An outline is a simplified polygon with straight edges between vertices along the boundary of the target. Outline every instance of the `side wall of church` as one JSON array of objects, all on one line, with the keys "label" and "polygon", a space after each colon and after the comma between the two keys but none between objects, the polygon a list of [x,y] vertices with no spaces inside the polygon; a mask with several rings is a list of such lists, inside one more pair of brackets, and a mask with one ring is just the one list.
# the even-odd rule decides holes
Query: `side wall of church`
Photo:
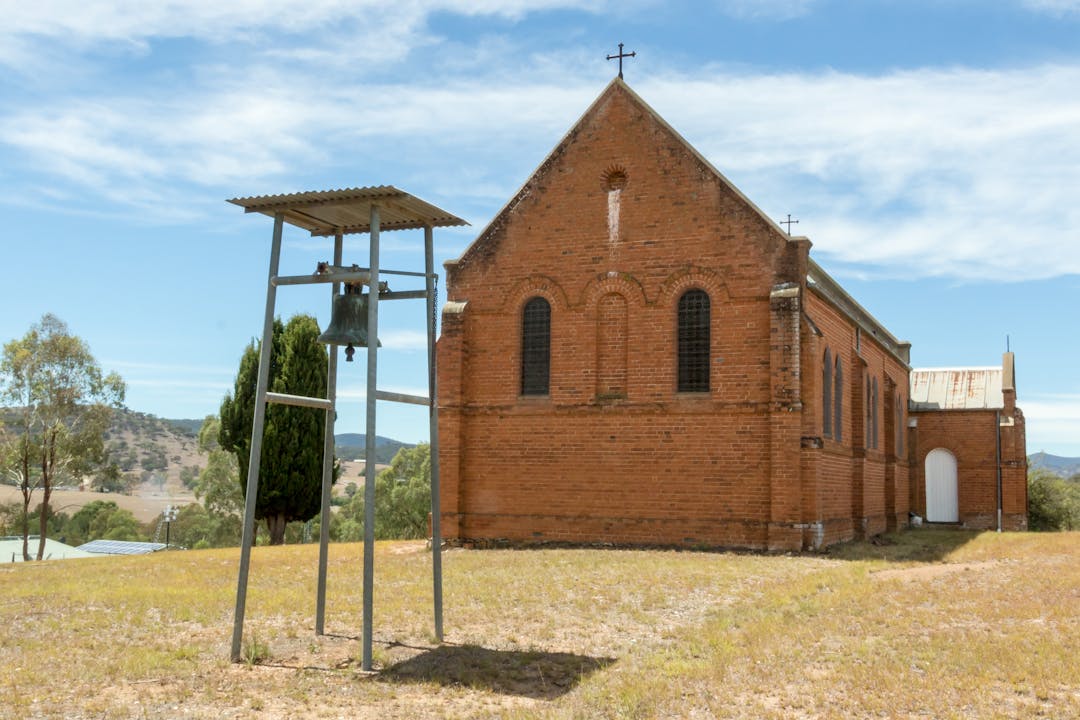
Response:
[{"label": "side wall of church", "polygon": [[[825,544],[853,538],[861,538],[907,525],[909,508],[909,469],[905,445],[908,367],[870,335],[858,329],[852,319],[821,294],[811,289],[807,293],[806,312],[820,333],[815,342],[814,397],[803,432],[814,440],[803,445],[820,446],[816,477],[817,495],[815,502]],[[827,417],[824,394],[826,350],[828,354],[830,394]]]}]

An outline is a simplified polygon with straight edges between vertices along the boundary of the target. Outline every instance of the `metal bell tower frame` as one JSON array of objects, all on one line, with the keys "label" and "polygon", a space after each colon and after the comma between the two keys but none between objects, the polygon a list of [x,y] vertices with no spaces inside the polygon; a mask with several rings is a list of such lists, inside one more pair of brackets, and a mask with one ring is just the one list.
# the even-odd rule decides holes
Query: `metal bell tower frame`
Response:
[{"label": "metal bell tower frame", "polygon": [[[259,213],[274,218],[273,231],[245,501],[245,509],[231,651],[232,661],[240,661],[251,550],[255,533],[255,510],[267,402],[272,402],[323,409],[326,413],[322,475],[320,543],[315,630],[324,635],[325,599],[328,554],[330,503],[333,474],[338,346],[329,345],[327,398],[312,398],[268,392],[268,383],[277,287],[327,282],[332,285],[331,300],[340,293],[341,282],[366,284],[369,288],[366,405],[363,574],[362,670],[372,670],[376,411],[376,400],[402,402],[429,406],[430,428],[432,515],[432,552],[435,636],[439,643],[443,640],[441,547],[435,357],[435,312],[436,292],[433,251],[433,228],[467,225],[466,221],[393,186],[371,187],[229,199],[248,213]],[[378,330],[379,304],[386,300],[426,298],[429,397],[379,391],[377,387]],[[278,276],[283,227],[286,223],[307,231],[313,236],[334,237],[333,265],[321,264],[313,275]],[[423,229],[425,242],[425,267],[423,272],[381,270],[379,262],[379,236],[383,230]],[[369,268],[342,267],[343,236],[366,232],[370,237]],[[424,277],[425,290],[390,292],[380,280],[380,274]]]}]

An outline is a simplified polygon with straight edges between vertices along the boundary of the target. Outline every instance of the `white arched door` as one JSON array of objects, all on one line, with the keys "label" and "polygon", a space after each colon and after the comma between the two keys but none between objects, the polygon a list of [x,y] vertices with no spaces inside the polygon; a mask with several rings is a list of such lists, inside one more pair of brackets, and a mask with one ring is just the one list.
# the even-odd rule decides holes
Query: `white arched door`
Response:
[{"label": "white arched door", "polygon": [[958,501],[957,463],[954,455],[946,449],[938,448],[927,454],[925,463],[926,501],[927,522],[959,522]]}]

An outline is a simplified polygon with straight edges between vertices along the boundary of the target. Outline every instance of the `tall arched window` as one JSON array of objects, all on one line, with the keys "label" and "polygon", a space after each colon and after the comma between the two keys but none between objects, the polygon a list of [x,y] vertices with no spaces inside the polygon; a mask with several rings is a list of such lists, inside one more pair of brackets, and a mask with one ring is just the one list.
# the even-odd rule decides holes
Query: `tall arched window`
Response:
[{"label": "tall arched window", "polygon": [[521,395],[549,395],[550,369],[550,305],[547,300],[541,297],[534,297],[524,305],[522,323],[521,370]]},{"label": "tall arched window", "polygon": [[710,301],[707,293],[699,289],[691,289],[682,295],[678,302],[677,337],[678,365],[678,377],[677,388],[679,392],[708,392],[710,388]]},{"label": "tall arched window", "polygon": [[864,413],[865,417],[865,445],[866,449],[870,449],[874,446],[872,442],[873,434],[872,429],[873,417],[871,387],[871,380],[867,376],[866,381],[865,398],[864,405],[865,409]]},{"label": "tall arched window", "polygon": [[876,377],[872,382],[872,400],[871,404],[872,410],[872,418],[871,422],[872,428],[872,445],[875,450],[879,447],[879,401],[878,385]]},{"label": "tall arched window", "polygon": [[896,431],[896,437],[895,441],[896,449],[895,453],[898,457],[902,457],[904,450],[904,435],[906,429],[904,423],[903,398],[898,392],[895,399]]},{"label": "tall arched window", "polygon": [[833,369],[830,350],[826,347],[823,359],[822,407],[823,415],[823,433],[825,437],[832,437],[833,418],[832,413],[833,387]]},{"label": "tall arched window", "polygon": [[834,407],[833,411],[834,421],[834,429],[833,436],[835,440],[840,441],[842,438],[842,419],[843,397],[843,376],[841,358],[838,356],[835,361],[834,386]]}]

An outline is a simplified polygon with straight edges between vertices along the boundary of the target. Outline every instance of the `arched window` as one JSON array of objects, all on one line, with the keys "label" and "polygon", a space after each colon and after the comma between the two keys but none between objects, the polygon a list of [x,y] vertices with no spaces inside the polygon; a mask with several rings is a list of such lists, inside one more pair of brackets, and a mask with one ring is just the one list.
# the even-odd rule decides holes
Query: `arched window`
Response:
[{"label": "arched window", "polygon": [[708,392],[710,388],[710,301],[707,293],[699,289],[691,289],[682,295],[678,301],[677,338],[678,364],[678,377],[677,388],[678,392]]},{"label": "arched window", "polygon": [[870,450],[873,446],[872,442],[873,434],[872,429],[873,417],[871,387],[871,380],[867,376],[866,381],[865,399],[864,404],[865,409],[864,413],[865,417],[865,448]]},{"label": "arched window", "polygon": [[871,404],[872,410],[872,447],[876,450],[879,446],[879,428],[878,424],[879,420],[879,397],[877,380],[875,377],[872,382],[872,400]]},{"label": "arched window", "polygon": [[833,420],[832,411],[833,389],[833,369],[830,350],[826,347],[823,359],[822,407],[823,411],[823,433],[825,437],[832,437],[832,430]]},{"label": "arched window", "polygon": [[521,395],[549,395],[550,369],[550,305],[547,300],[541,297],[534,297],[524,305],[522,323],[521,368]]},{"label": "arched window", "polygon": [[896,429],[896,440],[895,438],[896,449],[895,453],[898,458],[903,456],[904,448],[904,436],[905,432],[903,404],[903,398],[898,392],[895,401]]},{"label": "arched window", "polygon": [[843,397],[843,376],[841,358],[838,356],[835,361],[834,386],[834,408],[833,412],[834,420],[834,429],[833,436],[835,440],[840,441],[842,438],[842,419]]}]

